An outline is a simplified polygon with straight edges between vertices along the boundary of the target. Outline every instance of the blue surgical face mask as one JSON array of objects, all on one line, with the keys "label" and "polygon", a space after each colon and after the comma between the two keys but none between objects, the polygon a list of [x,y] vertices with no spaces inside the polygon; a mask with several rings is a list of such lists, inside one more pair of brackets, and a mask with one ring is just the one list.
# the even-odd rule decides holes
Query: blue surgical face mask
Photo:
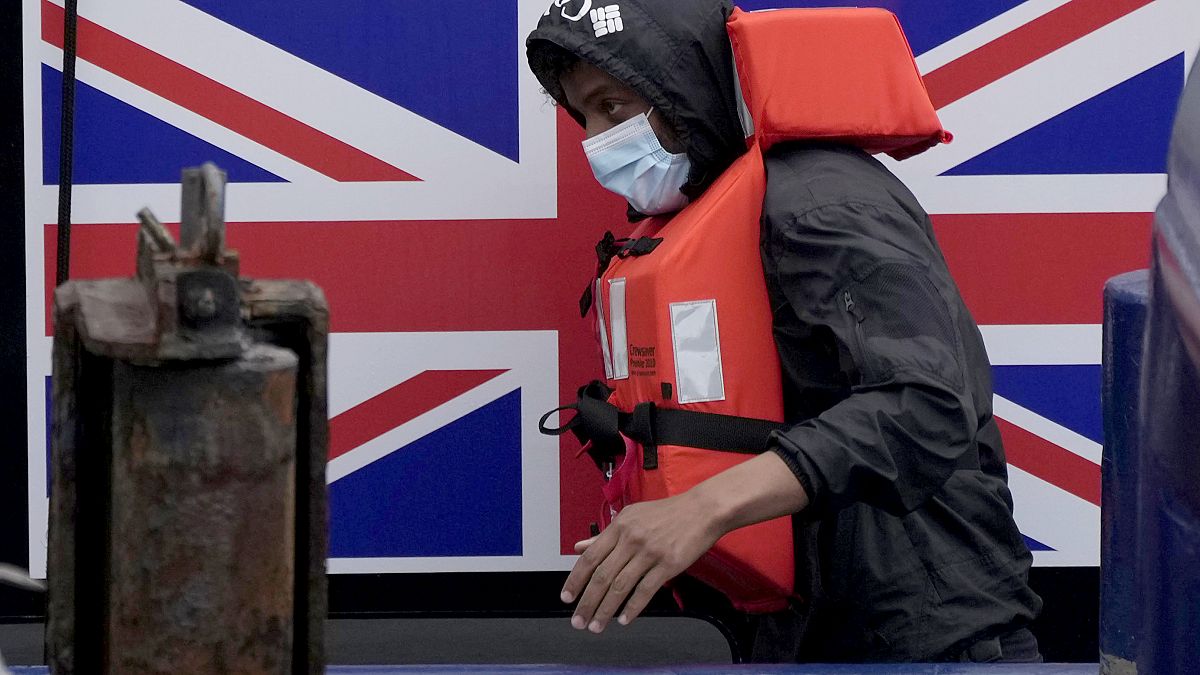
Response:
[{"label": "blue surgical face mask", "polygon": [[642,113],[584,142],[583,147],[597,180],[607,189],[624,197],[638,212],[648,215],[658,215],[676,211],[687,205],[688,199],[680,190],[688,179],[690,163],[686,154],[671,154],[663,148],[649,121],[649,113]]}]

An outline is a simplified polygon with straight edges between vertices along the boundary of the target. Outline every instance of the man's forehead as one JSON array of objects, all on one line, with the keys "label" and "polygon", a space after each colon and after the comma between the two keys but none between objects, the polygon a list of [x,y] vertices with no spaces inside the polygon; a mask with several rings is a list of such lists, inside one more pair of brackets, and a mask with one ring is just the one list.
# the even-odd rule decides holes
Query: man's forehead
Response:
[{"label": "man's forehead", "polygon": [[589,63],[581,61],[576,67],[572,68],[560,76],[560,83],[567,97],[572,104],[581,104],[597,94],[615,92],[635,94],[630,87],[608,73]]}]

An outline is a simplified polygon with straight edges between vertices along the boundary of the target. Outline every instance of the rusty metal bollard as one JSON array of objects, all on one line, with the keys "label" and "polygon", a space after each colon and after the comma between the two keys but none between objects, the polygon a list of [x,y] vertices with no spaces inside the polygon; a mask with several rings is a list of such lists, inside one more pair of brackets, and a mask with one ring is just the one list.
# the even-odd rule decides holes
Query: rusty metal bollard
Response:
[{"label": "rusty metal bollard", "polygon": [[309,282],[240,280],[238,253],[225,249],[224,172],[208,164],[183,171],[181,239],[178,245],[148,209],[140,213],[136,278],[67,282],[55,292],[52,476],[50,521],[48,649],[52,672],[63,674],[239,674],[314,675],[324,672],[323,631],[326,608],[327,513],[325,471],[328,443],[326,379],[328,312],[321,290]]}]

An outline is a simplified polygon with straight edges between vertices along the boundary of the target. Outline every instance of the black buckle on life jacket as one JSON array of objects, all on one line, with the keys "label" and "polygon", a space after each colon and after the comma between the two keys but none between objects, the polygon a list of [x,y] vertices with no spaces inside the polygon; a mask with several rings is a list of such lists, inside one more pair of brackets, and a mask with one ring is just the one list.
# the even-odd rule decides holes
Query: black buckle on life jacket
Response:
[{"label": "black buckle on life jacket", "polygon": [[[616,238],[611,231],[606,231],[603,237],[596,245],[595,250],[598,262],[595,278],[600,279],[615,256],[623,259],[631,256],[636,257],[652,253],[663,240],[659,238],[641,237],[637,239],[625,238]],[[581,317],[585,317],[592,306],[594,301],[593,283],[589,283],[579,301]]]},{"label": "black buckle on life jacket", "polygon": [[621,247],[617,254],[619,258],[624,259],[632,256],[637,257],[650,254],[662,243],[663,238],[641,237],[634,240],[629,240],[625,245]]},{"label": "black buckle on life jacket", "polygon": [[[625,238],[616,238],[611,231],[606,231],[604,235],[594,248],[597,258],[597,266],[595,278],[599,279],[606,270],[612,260],[631,239]],[[593,283],[589,283],[581,297],[580,302],[581,317],[585,318],[593,303]]]},{"label": "black buckle on life jacket", "polygon": [[[539,430],[543,435],[560,436],[570,431],[585,447],[589,444],[588,453],[599,468],[603,469],[604,464],[609,463],[625,452],[625,445],[620,432],[622,415],[617,407],[607,402],[613,390],[599,380],[591,382],[578,390],[577,402],[548,411],[539,421]],[[548,427],[547,423],[552,414],[574,410],[575,415],[557,428]]]}]

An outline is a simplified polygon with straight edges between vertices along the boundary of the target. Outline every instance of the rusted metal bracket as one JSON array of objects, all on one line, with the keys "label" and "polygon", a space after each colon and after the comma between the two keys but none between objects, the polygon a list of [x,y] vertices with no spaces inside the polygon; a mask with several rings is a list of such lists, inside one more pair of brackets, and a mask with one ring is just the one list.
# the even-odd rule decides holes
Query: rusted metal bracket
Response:
[{"label": "rusted metal bracket", "polygon": [[238,253],[225,249],[225,174],[212,164],[183,171],[182,218],[179,243],[148,209],[141,212],[135,278],[67,282],[55,292],[55,320],[48,640],[51,669],[57,673],[263,673],[315,675],[324,671],[323,628],[327,605],[324,567],[327,547],[325,466],[328,449],[326,376],[328,309],[319,288],[308,282],[240,279]]}]

